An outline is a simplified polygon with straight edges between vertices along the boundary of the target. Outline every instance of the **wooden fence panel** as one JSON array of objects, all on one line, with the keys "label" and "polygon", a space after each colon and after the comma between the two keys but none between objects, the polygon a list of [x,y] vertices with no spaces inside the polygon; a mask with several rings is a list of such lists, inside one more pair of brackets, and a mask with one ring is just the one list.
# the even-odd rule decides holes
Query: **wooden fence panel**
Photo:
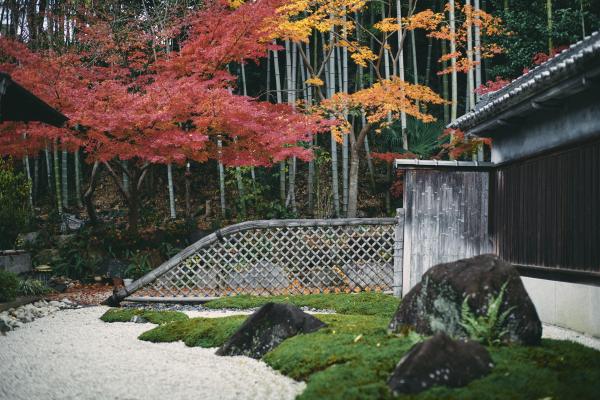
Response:
[{"label": "wooden fence panel", "polygon": [[487,233],[488,219],[488,205],[489,173],[484,171],[409,169],[405,176],[404,208],[405,212],[403,273],[403,295],[418,282],[425,271],[434,265],[489,252],[491,248]]}]

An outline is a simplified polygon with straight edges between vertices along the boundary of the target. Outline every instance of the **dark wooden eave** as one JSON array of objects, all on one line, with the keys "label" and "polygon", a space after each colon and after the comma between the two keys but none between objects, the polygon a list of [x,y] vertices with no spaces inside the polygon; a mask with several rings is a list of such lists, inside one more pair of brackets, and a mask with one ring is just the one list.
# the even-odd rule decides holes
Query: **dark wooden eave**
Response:
[{"label": "dark wooden eave", "polygon": [[449,128],[460,129],[471,134],[492,137],[530,117],[531,113],[542,110],[552,111],[560,108],[561,103],[567,102],[575,96],[586,90],[597,91],[600,84],[600,32],[594,32],[592,35],[577,43],[544,63],[518,78],[500,90],[483,96],[476,106],[475,110],[468,113],[449,124]]},{"label": "dark wooden eave", "polygon": [[20,121],[27,122],[34,121],[46,123],[58,127],[62,126],[68,119],[68,118],[50,106],[42,100],[17,83],[13,81],[9,75],[4,73],[0,73],[0,122],[9,121]]}]

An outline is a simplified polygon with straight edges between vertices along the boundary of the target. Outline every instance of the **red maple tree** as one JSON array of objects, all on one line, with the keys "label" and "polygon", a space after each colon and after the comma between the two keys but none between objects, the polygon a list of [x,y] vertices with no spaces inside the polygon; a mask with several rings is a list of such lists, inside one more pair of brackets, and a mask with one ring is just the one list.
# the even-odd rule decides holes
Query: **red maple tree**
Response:
[{"label": "red maple tree", "polygon": [[[227,69],[229,63],[253,60],[266,55],[270,44],[263,29],[264,21],[274,14],[278,1],[268,0],[240,5],[235,10],[222,1],[210,2],[204,10],[187,17],[185,23],[170,28],[167,33],[176,35],[171,41],[178,44],[175,49],[158,47],[136,23],[128,24],[117,36],[107,21],[98,18],[81,31],[80,45],[61,54],[46,52],[34,53],[21,44],[16,51],[9,51],[13,43],[7,43],[0,49],[7,62],[0,67],[19,82],[70,118],[68,127],[54,131],[45,127],[24,142],[21,133],[24,129],[31,130],[31,125],[13,124],[1,128],[12,132],[1,152],[15,154],[19,145],[31,153],[38,150],[41,143],[49,139],[59,139],[64,144],[83,148],[88,162],[93,163],[89,186],[84,196],[90,219],[95,220],[92,198],[99,169],[103,165],[113,178],[129,209],[129,228],[136,231],[138,224],[141,186],[150,165],[218,159],[226,165],[268,165],[294,155],[307,161],[312,153],[299,144],[326,127],[318,117],[299,113],[286,105],[275,105],[232,93],[235,78]],[[123,173],[129,175],[131,185],[126,190],[120,178]],[[46,79],[44,69],[53,73],[53,80]],[[128,168],[124,167],[123,161],[129,161]]]}]

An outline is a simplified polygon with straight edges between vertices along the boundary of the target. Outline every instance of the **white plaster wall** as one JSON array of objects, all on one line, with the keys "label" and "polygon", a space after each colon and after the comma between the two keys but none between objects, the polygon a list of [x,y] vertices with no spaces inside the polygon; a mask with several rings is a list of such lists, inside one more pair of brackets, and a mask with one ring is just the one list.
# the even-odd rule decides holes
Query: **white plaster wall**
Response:
[{"label": "white plaster wall", "polygon": [[596,286],[554,281],[526,277],[522,277],[524,285],[536,307],[539,316],[542,322],[570,329],[600,338],[600,287]]}]

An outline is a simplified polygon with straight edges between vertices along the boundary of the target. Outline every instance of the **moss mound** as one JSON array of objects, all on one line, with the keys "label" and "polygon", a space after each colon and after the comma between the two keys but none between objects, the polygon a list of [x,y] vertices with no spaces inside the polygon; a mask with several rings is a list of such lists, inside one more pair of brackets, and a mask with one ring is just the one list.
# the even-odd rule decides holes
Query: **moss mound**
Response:
[{"label": "moss mound", "polygon": [[139,339],[152,342],[172,342],[182,340],[187,346],[194,347],[219,347],[236,331],[246,318],[246,316],[232,316],[220,318],[196,318],[185,320],[177,321],[157,327],[140,335]]},{"label": "moss mound", "polygon": [[[391,395],[386,384],[387,380],[397,363],[415,342],[408,337],[387,334],[389,315],[357,315],[365,298],[374,299],[370,296],[346,298],[350,295],[330,295],[331,299],[318,296],[302,301],[302,305],[318,308],[342,307],[349,315],[331,314],[317,315],[327,326],[314,333],[298,335],[287,340],[262,358],[266,363],[290,378],[307,381],[307,388],[298,399],[390,399]],[[600,352],[567,341],[543,340],[541,346],[529,347],[521,346],[489,347],[495,366],[491,374],[462,388],[434,387],[417,395],[398,397],[402,399],[545,399],[596,399],[600,389]],[[140,339],[155,342],[171,342],[181,340],[188,346],[219,347],[243,322],[246,316],[233,316],[221,318],[202,318],[171,320],[141,335]],[[232,298],[241,309],[260,305],[256,301],[269,299],[241,296]],[[229,304],[213,302],[212,308],[233,307]],[[116,310],[111,313],[114,320],[117,314]],[[290,295],[291,301],[301,301]],[[121,319],[128,321],[133,314]]]},{"label": "moss mound", "polygon": [[184,313],[172,311],[154,311],[134,309],[110,309],[99,318],[103,321],[108,323],[119,322],[129,322],[136,315],[144,318],[152,323],[161,325],[175,321],[181,321],[188,320],[188,317]]},{"label": "moss mound", "polygon": [[241,295],[222,298],[205,303],[205,307],[213,309],[246,309],[259,307],[269,302],[282,303],[289,303],[301,307],[308,307],[319,310],[333,310],[340,314],[352,314],[385,316],[390,319],[395,312],[399,304],[399,299],[391,295],[381,293],[367,292],[351,294],[321,294],[278,296],[259,296]]}]

